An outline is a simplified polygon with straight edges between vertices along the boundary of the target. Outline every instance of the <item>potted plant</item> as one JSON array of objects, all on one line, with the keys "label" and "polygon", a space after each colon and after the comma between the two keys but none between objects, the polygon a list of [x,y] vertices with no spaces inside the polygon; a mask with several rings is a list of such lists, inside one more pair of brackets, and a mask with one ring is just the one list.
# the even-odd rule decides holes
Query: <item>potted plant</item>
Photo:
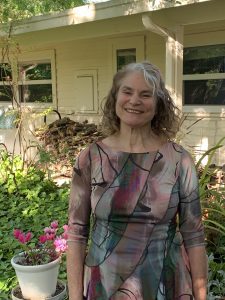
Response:
[{"label": "potted plant", "polygon": [[49,227],[44,228],[44,232],[36,242],[31,232],[26,233],[18,229],[14,229],[14,237],[21,245],[24,251],[15,255],[11,260],[12,265],[15,270],[23,298],[32,300],[51,299],[50,297],[54,296],[56,290],[59,266],[62,254],[66,251],[67,247],[66,238],[67,240],[67,225],[63,225],[63,234],[57,234],[58,230],[58,221],[53,221]]}]

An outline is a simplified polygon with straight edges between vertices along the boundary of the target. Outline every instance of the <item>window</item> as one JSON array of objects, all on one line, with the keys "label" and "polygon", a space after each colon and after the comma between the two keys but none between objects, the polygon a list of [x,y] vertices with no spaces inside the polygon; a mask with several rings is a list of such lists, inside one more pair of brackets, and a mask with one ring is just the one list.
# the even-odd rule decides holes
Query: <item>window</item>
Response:
[{"label": "window", "polygon": [[13,97],[12,82],[12,74],[10,65],[6,63],[1,63],[0,66],[0,101],[7,102],[12,101]]},{"label": "window", "polygon": [[184,51],[184,74],[183,91],[184,105],[225,105],[225,45],[211,45],[209,46],[204,46],[185,48]]},{"label": "window", "polygon": [[134,48],[130,49],[118,49],[116,54],[117,58],[117,71],[121,69],[121,68],[127,64],[131,63],[136,62],[136,49]]},{"label": "window", "polygon": [[111,39],[109,44],[110,48],[110,56],[112,59],[112,74],[111,72],[112,77],[113,77],[115,73],[125,65],[129,63],[135,62],[142,61],[145,59],[145,40],[144,36],[140,35],[136,36],[115,38]]},{"label": "window", "polygon": [[0,64],[0,102],[11,102],[15,99],[20,102],[35,105],[35,103],[40,104],[56,103],[55,65],[55,58],[54,51],[46,50],[47,51],[33,52],[28,52],[24,53],[18,57],[18,61],[13,61],[11,66],[7,63]]},{"label": "window", "polygon": [[51,61],[42,62],[33,61],[31,62],[24,62],[19,64],[19,97],[21,102],[31,102],[52,103],[52,83],[51,78],[52,80],[51,69]]}]

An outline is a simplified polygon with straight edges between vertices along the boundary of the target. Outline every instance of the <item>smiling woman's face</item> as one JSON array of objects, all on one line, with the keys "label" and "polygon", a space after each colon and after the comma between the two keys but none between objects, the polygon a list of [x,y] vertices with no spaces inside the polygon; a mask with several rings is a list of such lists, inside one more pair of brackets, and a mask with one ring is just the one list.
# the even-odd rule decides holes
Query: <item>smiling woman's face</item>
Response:
[{"label": "smiling woman's face", "polygon": [[155,114],[156,102],[155,98],[153,95],[153,88],[146,82],[143,73],[136,71],[130,73],[122,80],[121,85],[118,91],[116,105],[116,114],[120,120],[120,128],[124,125],[128,126],[132,128],[139,128],[149,126]]}]

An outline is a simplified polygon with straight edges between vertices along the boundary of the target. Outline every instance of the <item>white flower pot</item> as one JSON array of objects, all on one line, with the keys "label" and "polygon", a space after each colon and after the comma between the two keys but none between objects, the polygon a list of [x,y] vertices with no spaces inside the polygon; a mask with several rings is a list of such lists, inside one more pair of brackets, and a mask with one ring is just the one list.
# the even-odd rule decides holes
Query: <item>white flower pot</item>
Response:
[{"label": "white flower pot", "polygon": [[[67,289],[66,284],[62,281],[59,280],[57,283],[58,287],[58,289],[54,295],[50,297],[48,297],[44,300],[63,300],[67,298]],[[24,298],[20,295],[17,294],[21,292],[17,292],[21,290],[19,286],[16,286],[16,287],[12,289],[11,296],[12,296],[12,300],[24,300]]]},{"label": "white flower pot", "polygon": [[15,270],[16,274],[22,294],[25,299],[36,300],[40,300],[48,298],[46,297],[50,297],[55,294],[56,289],[58,273],[59,268],[60,258],[59,258],[52,262],[42,265],[26,266],[18,264],[23,253],[15,256],[11,260],[11,264]]}]

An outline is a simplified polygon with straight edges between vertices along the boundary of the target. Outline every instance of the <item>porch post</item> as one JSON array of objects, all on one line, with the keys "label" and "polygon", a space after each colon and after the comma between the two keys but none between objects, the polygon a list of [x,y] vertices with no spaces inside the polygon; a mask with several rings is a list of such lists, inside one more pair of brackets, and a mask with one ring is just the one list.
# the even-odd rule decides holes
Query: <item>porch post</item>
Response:
[{"label": "porch post", "polygon": [[182,109],[182,96],[183,74],[183,28],[184,27],[181,26],[177,27],[175,32],[174,37],[168,35],[166,39],[166,59],[165,76],[165,80],[166,88],[170,91],[171,95],[177,106],[181,109]]},{"label": "porch post", "polygon": [[165,81],[166,87],[170,92],[173,99],[176,105],[182,110],[182,93],[183,71],[183,26],[178,26],[172,31],[163,28],[154,23],[151,19],[149,15],[143,13],[142,18],[143,25],[146,29],[157,34],[161,36],[165,39],[166,54],[165,61],[166,66],[165,67]]}]

